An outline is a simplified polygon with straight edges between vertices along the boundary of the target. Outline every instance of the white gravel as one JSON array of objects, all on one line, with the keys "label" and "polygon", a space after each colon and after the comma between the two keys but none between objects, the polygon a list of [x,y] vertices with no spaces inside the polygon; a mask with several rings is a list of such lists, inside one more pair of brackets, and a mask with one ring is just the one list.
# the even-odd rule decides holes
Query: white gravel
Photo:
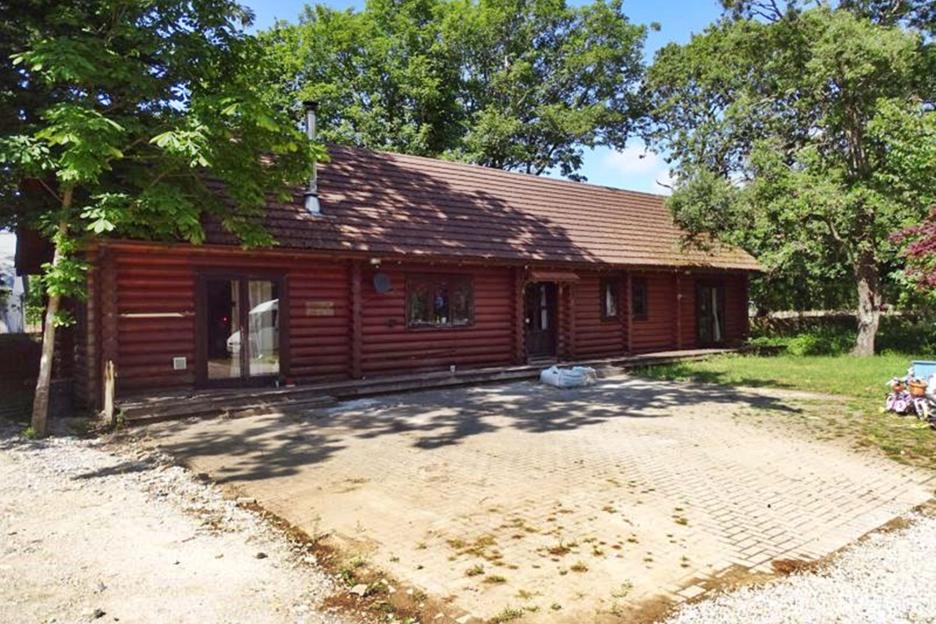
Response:
[{"label": "white gravel", "polygon": [[835,623],[859,624],[936,623],[936,517],[913,514],[910,527],[897,531],[876,533],[849,548],[821,571],[793,575],[766,585],[744,588],[684,607],[668,620],[666,624],[738,624]]},{"label": "white gravel", "polygon": [[102,441],[59,436],[36,443],[18,438],[9,426],[0,422],[0,622],[133,622],[146,623],[285,622],[336,623],[345,619],[321,610],[321,601],[335,589],[329,576],[317,567],[313,556],[288,540],[255,514],[224,498],[216,488],[196,481],[187,470],[170,464],[165,457],[130,446],[121,446],[118,455]]}]

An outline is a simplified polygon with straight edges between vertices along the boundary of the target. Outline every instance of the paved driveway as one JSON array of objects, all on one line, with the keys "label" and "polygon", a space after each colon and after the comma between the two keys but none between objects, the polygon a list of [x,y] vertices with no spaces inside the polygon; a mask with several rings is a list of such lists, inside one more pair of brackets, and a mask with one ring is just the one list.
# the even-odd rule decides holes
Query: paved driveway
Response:
[{"label": "paved driveway", "polygon": [[[352,402],[298,417],[281,415],[155,425],[146,431],[165,449],[313,534],[330,534],[397,578],[447,600],[451,612],[489,619],[508,607],[526,609],[527,621],[610,621],[661,600],[682,600],[698,595],[710,579],[741,570],[770,570],[773,559],[809,559],[828,554],[929,498],[933,490],[932,473],[899,465],[871,453],[859,454],[840,444],[812,440],[779,423],[796,409],[796,395],[785,393],[659,383],[618,376],[583,390],[558,390],[529,383],[428,392]],[[774,424],[756,425],[752,411]]]}]

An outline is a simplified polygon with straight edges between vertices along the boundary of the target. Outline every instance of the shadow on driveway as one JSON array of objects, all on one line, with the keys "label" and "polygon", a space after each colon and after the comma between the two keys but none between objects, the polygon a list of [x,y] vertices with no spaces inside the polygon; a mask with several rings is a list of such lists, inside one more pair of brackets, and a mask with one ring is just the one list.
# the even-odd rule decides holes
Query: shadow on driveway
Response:
[{"label": "shadow on driveway", "polygon": [[154,425],[147,429],[164,450],[186,461],[215,455],[231,459],[213,475],[219,483],[260,480],[293,475],[305,466],[325,461],[346,448],[355,439],[369,439],[406,434],[413,437],[413,448],[431,450],[459,444],[472,437],[508,428],[529,433],[546,433],[580,429],[624,418],[658,419],[672,417],[677,408],[706,404],[710,409],[747,407],[776,412],[798,413],[802,411],[768,395],[728,387],[662,382],[622,377],[600,380],[594,387],[563,390],[530,382],[430,391],[342,403],[336,407],[293,414],[250,417],[234,426],[212,426],[211,421],[179,421]]}]

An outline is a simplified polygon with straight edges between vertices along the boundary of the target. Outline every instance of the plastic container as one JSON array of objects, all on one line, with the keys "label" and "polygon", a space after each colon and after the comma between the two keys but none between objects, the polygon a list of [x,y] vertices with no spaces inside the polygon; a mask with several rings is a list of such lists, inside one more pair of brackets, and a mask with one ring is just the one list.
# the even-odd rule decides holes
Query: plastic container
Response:
[{"label": "plastic container", "polygon": [[928,380],[933,374],[936,374],[936,361],[917,360],[912,362],[913,376],[918,379]]}]

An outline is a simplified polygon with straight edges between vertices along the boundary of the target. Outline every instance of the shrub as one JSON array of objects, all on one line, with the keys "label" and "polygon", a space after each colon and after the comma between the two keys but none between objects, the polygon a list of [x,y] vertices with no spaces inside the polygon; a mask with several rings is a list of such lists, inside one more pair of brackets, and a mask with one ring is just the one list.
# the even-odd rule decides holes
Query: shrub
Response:
[{"label": "shrub", "polygon": [[[836,321],[828,324],[815,323],[796,332],[790,332],[780,328],[760,328],[748,342],[751,347],[769,347],[784,346],[789,354],[799,356],[841,355],[849,352],[854,345],[856,330]],[[930,318],[914,318],[906,316],[886,316],[881,319],[880,327],[876,340],[876,352],[881,353],[893,353],[916,354],[936,353],[936,321]]]},{"label": "shrub", "polygon": [[936,352],[936,321],[927,318],[915,319],[910,319],[899,317],[883,317],[876,342],[878,352],[895,352],[919,354]]},{"label": "shrub", "polygon": [[787,350],[791,355],[800,356],[833,355],[842,351],[839,348],[839,342],[836,337],[824,332],[817,332],[813,333],[806,333],[795,336],[790,339],[787,344]]}]

